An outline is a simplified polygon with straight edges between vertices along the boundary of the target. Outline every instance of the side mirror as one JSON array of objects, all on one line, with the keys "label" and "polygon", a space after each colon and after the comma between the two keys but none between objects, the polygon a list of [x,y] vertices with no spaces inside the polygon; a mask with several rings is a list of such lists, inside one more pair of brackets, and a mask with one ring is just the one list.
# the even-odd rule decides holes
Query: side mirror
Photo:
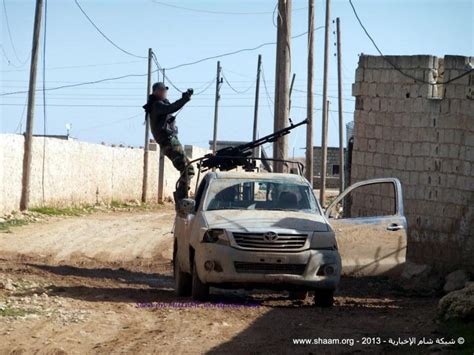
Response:
[{"label": "side mirror", "polygon": [[179,203],[179,206],[178,211],[180,215],[184,217],[190,214],[194,211],[195,205],[195,200],[190,198],[184,198],[186,199],[182,199]]}]

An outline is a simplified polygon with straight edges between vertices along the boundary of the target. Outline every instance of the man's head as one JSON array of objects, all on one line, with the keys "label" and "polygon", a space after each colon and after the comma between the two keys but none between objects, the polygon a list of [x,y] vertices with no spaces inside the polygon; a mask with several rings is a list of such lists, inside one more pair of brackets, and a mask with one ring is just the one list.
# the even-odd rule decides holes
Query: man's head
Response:
[{"label": "man's head", "polygon": [[153,84],[152,89],[153,95],[158,99],[166,99],[167,95],[168,87],[162,82],[158,82]]}]

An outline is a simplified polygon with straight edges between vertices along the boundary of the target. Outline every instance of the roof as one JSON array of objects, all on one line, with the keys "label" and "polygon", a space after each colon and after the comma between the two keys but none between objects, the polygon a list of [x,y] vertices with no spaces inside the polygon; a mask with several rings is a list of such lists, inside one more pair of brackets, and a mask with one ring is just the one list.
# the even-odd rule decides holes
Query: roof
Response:
[{"label": "roof", "polygon": [[302,183],[307,182],[304,177],[296,174],[282,173],[277,173],[255,172],[235,171],[231,171],[223,172],[217,171],[219,172],[210,172],[212,177],[218,179],[247,179],[272,180],[283,180],[290,181],[296,183]]}]

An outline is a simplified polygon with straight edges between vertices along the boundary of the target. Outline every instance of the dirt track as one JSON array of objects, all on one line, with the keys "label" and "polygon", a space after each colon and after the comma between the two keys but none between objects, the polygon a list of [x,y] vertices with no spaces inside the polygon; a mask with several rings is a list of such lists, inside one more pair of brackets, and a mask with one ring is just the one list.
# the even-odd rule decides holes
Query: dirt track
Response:
[{"label": "dirt track", "polygon": [[[289,300],[285,294],[217,290],[213,292],[213,303],[191,304],[189,299],[174,296],[171,268],[173,211],[169,210],[128,212],[98,213],[82,217],[60,218],[13,229],[12,233],[0,233],[0,279],[8,289],[0,289],[0,301],[6,309],[25,310],[28,314],[0,317],[0,353],[40,352],[45,353],[123,353],[130,352],[153,353],[278,353],[355,352],[398,352],[403,350],[388,344],[366,345],[357,342],[353,347],[346,345],[293,345],[293,338],[348,338],[361,341],[366,337],[399,337],[438,337],[435,321],[437,300],[432,298],[407,298],[396,285],[385,279],[344,279],[336,298],[336,305],[331,309],[319,309],[312,306],[309,299],[304,302]],[[429,351],[426,347],[410,349],[414,352]]]}]

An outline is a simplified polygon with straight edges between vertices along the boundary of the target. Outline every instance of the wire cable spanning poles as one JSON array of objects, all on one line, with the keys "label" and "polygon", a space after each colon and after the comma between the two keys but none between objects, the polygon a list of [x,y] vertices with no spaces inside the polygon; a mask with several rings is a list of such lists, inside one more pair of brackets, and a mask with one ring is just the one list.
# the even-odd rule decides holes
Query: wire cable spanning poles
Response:
[{"label": "wire cable spanning poles", "polygon": [[79,9],[86,18],[91,24],[109,43],[122,52],[130,56],[143,59],[147,59],[147,57],[134,54],[124,49],[119,46],[113,41],[98,27],[81,6],[77,0],[73,0]]},{"label": "wire cable spanning poles", "polygon": [[383,58],[389,64],[396,70],[401,74],[409,78],[414,80],[416,82],[420,82],[425,84],[434,85],[442,85],[450,83],[459,79],[473,72],[474,72],[474,69],[467,70],[467,71],[446,81],[442,82],[432,82],[420,79],[417,78],[403,71],[396,65],[386,56],[382,52],[379,48],[375,41],[369,33],[366,28],[363,24],[351,0],[348,1],[358,22],[361,27],[378,52]]}]

